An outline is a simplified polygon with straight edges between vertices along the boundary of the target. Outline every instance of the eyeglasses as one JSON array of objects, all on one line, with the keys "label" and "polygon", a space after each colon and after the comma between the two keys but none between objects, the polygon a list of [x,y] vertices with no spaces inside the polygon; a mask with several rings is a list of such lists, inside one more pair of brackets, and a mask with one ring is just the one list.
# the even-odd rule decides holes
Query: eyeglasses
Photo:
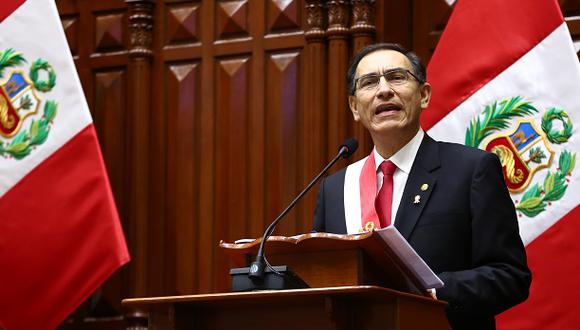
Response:
[{"label": "eyeglasses", "polygon": [[420,83],[424,83],[418,77],[409,70],[400,68],[389,70],[381,74],[377,73],[372,73],[364,75],[355,79],[355,85],[357,90],[371,91],[376,89],[379,85],[381,77],[385,77],[385,79],[390,86],[400,86],[406,84],[409,80],[411,76]]}]

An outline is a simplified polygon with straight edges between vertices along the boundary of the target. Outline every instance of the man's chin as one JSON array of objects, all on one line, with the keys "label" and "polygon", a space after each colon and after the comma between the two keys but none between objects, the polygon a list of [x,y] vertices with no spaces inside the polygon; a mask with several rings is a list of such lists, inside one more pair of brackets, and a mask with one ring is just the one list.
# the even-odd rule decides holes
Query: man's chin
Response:
[{"label": "man's chin", "polygon": [[388,122],[384,121],[386,122],[377,123],[373,124],[371,128],[369,130],[370,132],[379,135],[388,135],[395,134],[402,131],[403,127],[400,126],[398,122],[391,122],[393,121]]},{"label": "man's chin", "polygon": [[372,121],[371,124],[372,128],[377,130],[390,129],[399,129],[405,125],[401,122],[401,118],[395,115],[391,115],[393,116],[375,116]]}]

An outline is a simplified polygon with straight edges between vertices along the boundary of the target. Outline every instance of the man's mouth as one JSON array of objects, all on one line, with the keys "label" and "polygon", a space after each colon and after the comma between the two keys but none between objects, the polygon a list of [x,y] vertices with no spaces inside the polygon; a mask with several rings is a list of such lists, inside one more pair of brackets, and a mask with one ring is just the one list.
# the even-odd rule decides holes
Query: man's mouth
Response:
[{"label": "man's mouth", "polygon": [[399,105],[394,103],[386,103],[378,106],[375,111],[375,115],[381,114],[382,113],[395,111],[399,111],[403,108]]}]

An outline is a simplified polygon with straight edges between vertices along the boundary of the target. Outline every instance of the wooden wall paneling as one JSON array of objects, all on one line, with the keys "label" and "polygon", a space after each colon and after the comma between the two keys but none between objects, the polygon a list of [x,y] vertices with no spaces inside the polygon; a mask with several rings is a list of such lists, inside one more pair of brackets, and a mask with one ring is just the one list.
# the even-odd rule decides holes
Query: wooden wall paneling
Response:
[{"label": "wooden wall paneling", "polygon": [[[93,120],[101,144],[104,161],[108,166],[108,174],[110,183],[116,194],[115,197],[121,219],[127,214],[127,194],[125,174],[129,167],[127,155],[127,142],[123,133],[128,124],[127,114],[124,110],[127,104],[126,96],[128,75],[125,68],[109,68],[101,70],[95,70],[92,84],[94,92],[93,107]],[[86,311],[90,315],[97,304],[111,308],[118,313],[121,313],[120,300],[129,293],[126,283],[127,276],[122,272],[113,276],[89,300],[93,306]],[[104,313],[99,310],[94,310],[97,315]],[[106,310],[105,315],[113,312],[110,310]]]},{"label": "wooden wall paneling", "polygon": [[154,0],[124,0],[128,4],[131,35],[128,69],[131,82],[128,92],[129,101],[127,109],[130,115],[131,128],[129,132],[131,167],[129,185],[131,199],[129,203],[129,217],[131,224],[129,235],[133,237],[134,247],[132,251],[132,263],[135,270],[135,275],[133,279],[133,294],[137,296],[146,296],[148,292],[148,276],[154,273],[148,263],[154,259],[155,248],[161,248],[157,246],[152,246],[157,238],[155,231],[150,228],[153,223],[149,217],[148,207],[150,198],[149,179],[150,175],[149,170],[150,164],[149,145],[150,141],[151,65],[152,50],[151,49]]},{"label": "wooden wall paneling", "polygon": [[164,45],[172,46],[181,45],[188,45],[196,43],[200,41],[201,23],[201,19],[200,15],[201,11],[201,3],[191,2],[187,2],[183,3],[168,3],[166,6],[163,17],[164,24],[160,22],[158,25],[164,27],[164,29],[160,31]]},{"label": "wooden wall paneling", "polygon": [[201,40],[200,47],[194,47],[190,52],[198,51],[201,58],[201,76],[200,97],[201,101],[200,108],[200,130],[199,147],[200,159],[196,161],[199,163],[199,182],[198,209],[193,211],[196,216],[196,221],[198,229],[197,245],[198,263],[198,292],[203,293],[213,292],[216,281],[215,277],[217,268],[215,262],[218,239],[215,227],[218,221],[215,216],[216,203],[215,198],[216,191],[215,182],[215,177],[218,173],[216,169],[216,118],[217,112],[214,110],[216,106],[215,87],[218,83],[215,76],[216,66],[214,59],[214,44],[216,31],[215,20],[215,1],[195,1],[200,7],[200,31],[199,35]]},{"label": "wooden wall paneling", "polygon": [[250,4],[248,0],[220,1],[216,2],[216,39],[226,39],[238,37],[248,37],[249,33],[249,22],[248,17]]},{"label": "wooden wall paneling", "polygon": [[166,139],[160,146],[159,158],[166,160],[157,173],[165,177],[165,186],[160,186],[166,197],[159,220],[165,225],[164,294],[192,294],[198,292],[211,292],[213,284],[214,252],[215,240],[213,234],[214,171],[213,124],[213,61],[212,54],[207,52],[214,39],[213,34],[214,6],[206,1],[158,0],[159,11],[156,23],[158,48],[157,69],[164,78],[155,80],[162,92],[157,101],[161,110],[157,117],[161,120],[166,119],[162,137]]},{"label": "wooden wall paneling", "polygon": [[453,5],[444,0],[416,0],[413,4],[413,17],[412,21],[413,41],[411,47],[423,61],[426,66],[430,59],[452,11]]},{"label": "wooden wall paneling", "polygon": [[93,114],[92,105],[92,96],[91,83],[93,78],[91,69],[88,63],[88,59],[91,47],[91,43],[87,42],[80,42],[86,40],[81,36],[91,35],[92,25],[90,8],[77,5],[77,0],[57,0],[57,6],[65,33],[76,67],[82,85],[85,93],[91,114]]},{"label": "wooden wall paneling", "polygon": [[251,76],[251,61],[249,57],[219,59],[216,64],[216,82],[220,85],[216,90],[216,113],[217,125],[216,136],[217,147],[216,154],[217,158],[216,171],[216,194],[220,207],[216,209],[216,218],[221,226],[220,236],[228,240],[234,240],[244,236],[247,216],[248,182],[248,141],[250,109],[249,105]]},{"label": "wooden wall paneling", "polygon": [[[268,0],[264,1],[249,1],[249,22],[246,41],[247,45],[246,51],[250,54],[252,60],[250,68],[252,74],[249,84],[250,92],[249,107],[249,128],[246,142],[248,155],[247,190],[247,207],[243,222],[245,230],[242,237],[257,237],[261,236],[268,221],[266,202],[267,184],[268,178],[266,174],[269,167],[266,156],[267,147],[269,143],[266,128],[267,114],[269,110],[265,102],[265,96],[268,92],[265,64],[266,58],[264,40],[266,36],[277,36],[277,31],[291,24],[294,18],[290,14],[291,19],[282,20],[283,25],[279,27],[281,18],[286,16],[284,5],[280,7],[276,1]],[[223,281],[220,289],[229,290],[230,284],[228,269],[220,269]],[[243,50],[236,51],[233,47],[230,51],[242,52]]]},{"label": "wooden wall paneling", "polygon": [[165,277],[165,294],[174,295],[190,294],[197,291],[198,256],[200,252],[197,248],[196,242],[199,235],[196,224],[195,210],[199,208],[197,197],[199,193],[199,165],[201,157],[199,146],[200,67],[199,61],[194,62],[178,63],[171,64],[167,67],[164,93],[166,102],[165,107],[167,114],[167,138],[166,147],[167,167],[172,170],[167,175],[167,188],[166,199],[170,201],[165,220],[166,230],[165,256],[166,260]]},{"label": "wooden wall paneling", "polygon": [[563,15],[566,17],[579,16],[580,14],[580,1],[576,0],[558,0],[558,2],[562,11]]},{"label": "wooden wall paneling", "polygon": [[[265,200],[263,204],[265,210],[260,221],[249,220],[253,224],[249,235],[260,236],[268,225],[294,198],[301,189],[305,174],[302,164],[307,160],[302,148],[303,142],[304,120],[303,116],[305,80],[302,50],[305,44],[304,33],[302,29],[304,18],[304,2],[299,0],[265,0],[264,22],[265,34],[257,28],[254,39],[261,40],[262,46],[258,42],[254,45],[264,49],[255,48],[256,55],[264,54],[262,67],[265,74],[264,79],[258,78],[256,89],[260,96],[265,107],[263,111],[265,122],[265,160],[263,164],[266,173],[271,170],[282,171],[277,180],[265,175]],[[305,229],[303,218],[304,204],[300,203],[288,214],[289,218],[282,221],[275,234],[292,235]],[[270,163],[274,155],[281,155],[281,167],[277,168]],[[280,127],[284,132],[273,132],[272,127]],[[277,115],[281,121],[277,122]]]},{"label": "wooden wall paneling", "polygon": [[286,33],[293,31],[299,31],[302,26],[302,8],[301,1],[297,0],[265,0],[266,7],[265,18],[266,34],[279,33],[283,32]]},{"label": "wooden wall paneling", "polygon": [[[155,117],[152,122],[156,154],[152,176],[158,178],[154,191],[155,221],[164,225],[164,232],[156,234],[163,236],[163,267],[162,290],[156,295],[168,295],[191,294],[199,290],[201,274],[206,274],[199,265],[203,262],[211,264],[211,250],[200,248],[204,241],[204,235],[200,231],[200,227],[205,225],[203,221],[198,221],[200,209],[200,191],[207,191],[207,187],[202,187],[201,166],[206,162],[211,163],[211,158],[203,157],[201,133],[202,67],[200,52],[200,46],[202,35],[208,28],[202,24],[202,11],[204,7],[200,1],[157,1],[157,13],[155,21],[155,53],[159,55],[155,57],[155,75],[163,79],[154,79],[155,89],[154,97],[156,106],[153,112]],[[208,253],[199,253],[204,250]]]},{"label": "wooden wall paneling", "polygon": [[[262,196],[252,195],[248,188],[249,161],[247,152],[250,141],[248,141],[250,108],[251,70],[252,64],[249,55],[244,57],[224,58],[216,61],[215,85],[216,135],[216,157],[215,192],[216,204],[214,226],[217,237],[230,242],[245,236],[248,210],[247,206],[249,198],[261,198]],[[218,251],[217,257],[214,261],[216,266],[217,288],[221,291],[225,291],[229,285],[226,273],[230,265],[229,260]],[[218,249],[214,242],[213,250]]]},{"label": "wooden wall paneling", "polygon": [[[125,232],[127,232],[128,196],[125,173],[129,166],[127,155],[128,145],[124,133],[129,124],[125,109],[127,105],[126,93],[129,79],[126,66],[127,58],[123,51],[127,44],[127,32],[125,27],[127,22],[126,7],[122,1],[105,1],[89,6],[78,6],[80,34],[78,44],[76,58],[79,73],[96,128],[117,206]],[[86,305],[87,309],[82,321],[86,319],[121,315],[120,300],[131,291],[125,283],[130,275],[129,269],[125,267],[106,281],[104,285],[89,298]],[[116,35],[115,39],[107,40],[109,47],[99,47],[109,35]]]},{"label": "wooden wall paneling", "polygon": [[[216,66],[214,88],[215,97],[214,104],[216,122],[215,133],[216,138],[215,163],[215,201],[214,224],[215,240],[211,243],[214,251],[213,291],[228,291],[230,286],[228,270],[233,265],[216,243],[220,240],[231,241],[248,236],[248,231],[252,221],[258,221],[262,219],[251,219],[249,213],[262,211],[263,194],[258,193],[263,190],[262,172],[257,172],[262,165],[263,153],[263,127],[263,91],[256,87],[263,78],[263,57],[261,37],[265,34],[264,19],[264,1],[215,1],[215,26],[214,53]],[[258,145],[253,144],[253,138],[257,138]],[[259,126],[253,127],[257,120]]]},{"label": "wooden wall paneling", "polygon": [[[261,219],[248,219],[253,223],[251,235],[260,236],[266,227],[292,199],[291,195],[295,192],[300,172],[299,160],[297,152],[298,138],[299,77],[302,75],[297,72],[301,69],[297,53],[293,51],[280,51],[279,49],[289,47],[287,35],[300,30],[302,7],[297,0],[267,0],[262,2],[266,6],[262,9],[260,2],[256,2],[253,13],[258,14],[261,10],[263,19],[257,16],[252,19],[258,23],[252,33],[256,63],[255,70],[262,73],[264,77],[256,77],[255,92],[257,102],[255,110],[262,113],[264,140],[264,157],[262,162],[264,185],[263,215]],[[292,212],[277,228],[276,233],[294,232],[296,225],[296,212]],[[277,41],[267,44],[266,40]]]},{"label": "wooden wall paneling", "polygon": [[[326,80],[327,76],[327,44],[325,39],[327,24],[327,12],[323,0],[308,0],[305,5],[306,11],[305,36],[307,43],[304,50],[305,79],[303,85],[304,105],[301,112],[303,124],[302,139],[301,146],[305,155],[303,166],[304,178],[302,182],[304,188],[323,167],[327,160],[328,151],[327,142],[327,113],[328,109],[326,99],[328,93]],[[300,216],[304,227],[310,229],[312,225],[312,219],[316,201],[317,185],[304,198],[302,202],[302,212]]]},{"label": "wooden wall paneling", "polygon": [[572,38],[577,53],[580,58],[580,2],[580,1],[576,0],[559,0],[559,3]]},{"label": "wooden wall paneling", "polygon": [[[95,72],[93,84],[94,88],[93,110],[94,108],[93,120],[101,143],[101,147],[105,163],[118,165],[108,169],[109,179],[112,185],[116,186],[119,193],[116,199],[119,206],[125,205],[127,194],[125,190],[125,173],[128,168],[126,153],[128,145],[124,143],[125,139],[124,132],[128,124],[127,114],[124,110],[127,104],[126,96],[127,86],[127,73],[125,68],[109,69]],[[126,210],[119,208],[119,214],[124,215]]]},{"label": "wooden wall paneling", "polygon": [[123,42],[126,38],[122,35],[126,32],[123,28],[123,21],[125,14],[124,12],[114,12],[110,13],[101,13],[95,17],[95,52],[98,53],[115,52],[122,51],[125,46]]},{"label": "wooden wall paneling", "polygon": [[376,42],[389,42],[398,43],[408,48],[412,45],[412,41],[413,23],[412,19],[413,5],[413,0],[377,0],[375,3],[375,10]]},{"label": "wooden wall paneling", "polygon": [[340,0],[331,0],[327,2],[328,10],[328,28],[326,32],[328,40],[328,118],[328,138],[327,142],[329,147],[328,154],[328,158],[335,156],[339,145],[343,142],[345,138],[351,135],[354,126],[351,113],[348,107],[345,73],[350,59],[349,42],[349,33],[350,1]]},{"label": "wooden wall paneling", "polygon": [[[128,196],[126,188],[126,173],[129,168],[128,160],[126,156],[128,145],[124,134],[129,124],[125,109],[127,105],[126,91],[129,80],[126,67],[127,57],[124,51],[128,42],[126,7],[122,0],[108,0],[79,4],[79,0],[58,0],[57,4],[63,25],[95,125],[102,149],[105,162],[123,226],[127,233],[128,223],[126,219]],[[120,307],[120,299],[130,295],[128,285],[129,273],[128,268],[124,267],[110,278],[74,313],[72,318],[63,324],[63,328],[81,327],[88,322],[95,324],[107,324],[103,327],[114,328],[120,325]]]},{"label": "wooden wall paneling", "polygon": [[[299,157],[299,147],[301,151],[298,139],[299,127],[299,108],[300,100],[299,89],[300,53],[295,51],[277,53],[271,53],[267,55],[266,75],[265,79],[267,88],[266,99],[266,132],[267,147],[265,160],[267,164],[265,173],[267,184],[265,199],[267,206],[267,221],[273,221],[281,212],[295,197],[299,190],[299,165],[302,157]],[[287,235],[294,235],[300,226],[297,222],[297,210],[293,209],[277,227],[277,232]]]},{"label": "wooden wall paneling", "polygon": [[[375,4],[375,0],[352,0],[352,15],[350,31],[352,35],[352,55],[356,54],[363,47],[373,43],[375,40],[376,28],[374,24],[375,20],[375,16],[374,14],[376,10]],[[360,123],[354,123],[354,135],[359,142],[359,149],[352,159],[359,159],[369,154],[373,147],[373,143],[369,133]]]}]

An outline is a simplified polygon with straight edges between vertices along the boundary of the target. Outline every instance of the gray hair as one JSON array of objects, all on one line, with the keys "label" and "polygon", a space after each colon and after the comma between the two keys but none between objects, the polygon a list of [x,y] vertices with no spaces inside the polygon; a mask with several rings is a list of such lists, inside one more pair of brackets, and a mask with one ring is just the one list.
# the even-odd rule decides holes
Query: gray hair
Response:
[{"label": "gray hair", "polygon": [[377,44],[373,44],[363,47],[353,58],[347,71],[347,86],[349,95],[354,95],[356,90],[355,79],[356,70],[359,63],[365,56],[371,53],[382,50],[391,50],[396,51],[406,56],[411,63],[414,73],[419,80],[420,85],[426,82],[426,69],[420,58],[413,52],[406,49],[400,45],[395,43],[379,43]]}]

